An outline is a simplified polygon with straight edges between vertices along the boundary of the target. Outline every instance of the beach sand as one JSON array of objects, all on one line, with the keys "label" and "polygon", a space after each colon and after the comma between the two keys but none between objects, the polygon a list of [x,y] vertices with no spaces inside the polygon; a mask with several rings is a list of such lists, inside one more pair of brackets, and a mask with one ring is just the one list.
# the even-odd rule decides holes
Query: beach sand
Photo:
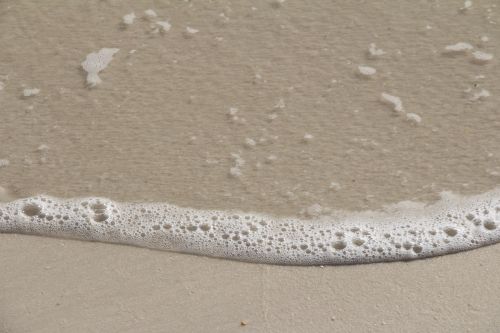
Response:
[{"label": "beach sand", "polygon": [[[374,209],[403,200],[432,202],[445,190],[466,194],[485,192],[500,184],[500,119],[499,10],[494,1],[474,1],[468,10],[461,1],[363,1],[304,2],[290,0],[242,2],[80,1],[4,1],[0,3],[0,141],[0,159],[9,161],[0,168],[0,185],[5,189],[4,200],[42,193],[62,197],[103,196],[116,200],[166,202],[186,207],[242,210],[306,218],[338,209],[353,210]],[[500,324],[500,290],[499,245],[416,262],[330,267],[286,267],[241,263],[123,246],[16,235],[0,235],[0,332],[199,332],[408,331],[495,332]],[[89,90],[81,64],[87,55],[103,48],[119,48],[109,66],[99,74],[103,82]],[[481,64],[471,51],[447,53],[445,47],[462,41],[495,58]],[[383,92],[401,98],[404,111],[399,112],[380,99]],[[137,17],[129,27],[121,24],[121,17],[134,11]],[[170,31],[157,31],[156,19],[171,23]],[[377,69],[369,78],[359,73],[359,65]],[[41,89],[35,96],[22,96],[27,87]],[[154,9],[158,19],[143,18],[146,9]]]}]

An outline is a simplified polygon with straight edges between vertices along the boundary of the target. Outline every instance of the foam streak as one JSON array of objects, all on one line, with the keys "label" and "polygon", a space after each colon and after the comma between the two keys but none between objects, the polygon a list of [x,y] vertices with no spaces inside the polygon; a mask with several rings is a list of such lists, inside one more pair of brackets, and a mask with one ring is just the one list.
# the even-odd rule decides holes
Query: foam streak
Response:
[{"label": "foam streak", "polygon": [[46,196],[36,196],[0,205],[0,233],[16,233],[133,245],[143,247],[260,263],[295,265],[323,265],[350,264],[417,259],[472,249],[500,241],[500,187],[490,192],[467,197],[444,193],[441,200],[434,204],[426,205],[406,202],[386,207],[383,211],[345,212],[338,211],[330,216],[314,220],[302,220],[294,218],[279,218],[261,214],[184,208],[164,203],[149,204],[135,203],[118,203],[105,198],[59,199]]}]

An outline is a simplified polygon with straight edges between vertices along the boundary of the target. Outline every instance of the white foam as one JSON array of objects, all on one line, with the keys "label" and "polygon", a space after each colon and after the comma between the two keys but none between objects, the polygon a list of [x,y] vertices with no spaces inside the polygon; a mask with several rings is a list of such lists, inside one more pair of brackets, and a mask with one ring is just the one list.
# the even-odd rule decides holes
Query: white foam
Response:
[{"label": "white foam", "polygon": [[377,72],[375,68],[363,65],[359,65],[361,66],[358,66],[358,70],[359,74],[365,77],[369,77],[373,76]]},{"label": "white foam", "polygon": [[500,188],[480,195],[466,197],[444,192],[441,200],[431,205],[404,203],[389,206],[380,211],[347,212],[337,211],[329,215],[308,220],[234,211],[206,210],[184,208],[164,203],[120,203],[104,198],[61,199],[45,196],[36,196],[0,205],[0,232],[28,234],[132,245],[157,249],[262,263],[300,265],[348,264],[417,259],[472,249],[500,242]]},{"label": "white foam", "polygon": [[490,92],[489,91],[485,89],[481,89],[480,91],[469,91],[469,96],[470,94],[469,100],[473,102],[480,101],[485,99],[491,96]]},{"label": "white foam", "polygon": [[386,104],[388,104],[392,106],[394,111],[399,112],[404,112],[404,110],[402,102],[400,98],[396,96],[391,95],[384,92],[382,93],[381,94],[381,101]]},{"label": "white foam", "polygon": [[133,24],[134,20],[135,20],[136,16],[134,12],[130,12],[132,13],[127,14],[122,17],[122,23],[127,26]]},{"label": "white foam", "polygon": [[473,62],[479,64],[485,64],[489,62],[494,58],[493,54],[486,53],[481,51],[476,51],[472,53],[473,57]]},{"label": "white foam", "polygon": [[407,113],[406,116],[408,121],[418,124],[421,123],[422,119],[421,118],[418,114],[412,113]]},{"label": "white foam", "polygon": [[160,31],[164,32],[168,32],[171,28],[171,24],[167,21],[157,21],[156,24],[157,25],[160,27]]},{"label": "white foam", "polygon": [[23,91],[23,95],[25,98],[35,96],[39,94],[40,93],[40,89],[36,88],[25,88]]},{"label": "white foam", "polygon": [[248,148],[254,148],[256,145],[257,144],[255,140],[251,138],[245,138],[245,146]]},{"label": "white foam", "polygon": [[375,43],[371,43],[369,47],[368,52],[369,57],[375,58],[381,56],[385,54],[385,52],[381,49],[377,48]]},{"label": "white foam", "polygon": [[302,140],[305,143],[311,142],[314,138],[314,136],[308,133],[305,133]]},{"label": "white foam", "polygon": [[335,182],[331,182],[329,186],[329,189],[334,191],[338,191],[342,189],[342,187],[339,183]]},{"label": "white foam", "polygon": [[277,156],[273,154],[272,154],[268,156],[267,156],[265,160],[266,165],[267,164],[271,164],[273,163],[277,160]]},{"label": "white foam", "polygon": [[190,34],[195,34],[199,32],[199,30],[191,27],[186,27],[186,32]]},{"label": "white foam", "polygon": [[458,43],[446,46],[445,48],[445,52],[448,53],[465,53],[463,52],[469,51],[473,49],[473,47],[471,44],[463,42],[458,42]]},{"label": "white foam", "polygon": [[241,169],[245,164],[246,163],[244,159],[242,159],[240,155],[232,152],[231,157],[234,163],[234,166],[229,169],[229,174],[231,177],[238,178],[242,176],[242,171]]},{"label": "white foam", "polygon": [[82,68],[87,72],[87,76],[86,80],[89,87],[94,87],[102,82],[102,81],[98,75],[98,73],[105,69],[109,64],[113,58],[113,55],[120,50],[116,48],[101,48],[98,52],[94,52],[87,55],[85,60],[81,64]]},{"label": "white foam", "polygon": [[472,1],[470,0],[466,0],[464,3],[463,7],[460,8],[461,11],[469,10],[472,6]]},{"label": "white foam", "polygon": [[144,11],[145,18],[151,20],[151,19],[155,19],[158,15],[157,14],[154,10],[150,9],[148,9]]}]

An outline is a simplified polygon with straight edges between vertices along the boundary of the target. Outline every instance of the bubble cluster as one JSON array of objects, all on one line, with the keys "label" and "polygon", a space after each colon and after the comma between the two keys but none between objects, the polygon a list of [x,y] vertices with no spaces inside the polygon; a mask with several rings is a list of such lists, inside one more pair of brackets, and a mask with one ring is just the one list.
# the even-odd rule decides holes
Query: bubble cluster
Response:
[{"label": "bubble cluster", "polygon": [[102,48],[97,52],[93,52],[87,55],[85,60],[81,64],[82,68],[87,74],[86,80],[87,84],[90,88],[94,87],[102,82],[98,74],[106,68],[109,64],[113,58],[114,54],[120,50],[116,48]]},{"label": "bubble cluster", "polygon": [[415,259],[436,256],[475,248],[500,241],[500,188],[483,194],[467,197],[444,193],[440,201],[431,205],[400,203],[378,211],[347,212],[339,211],[310,220],[272,216],[255,213],[184,208],[164,203],[120,203],[104,198],[60,199],[47,196],[36,196],[0,205],[0,232],[17,233],[134,245],[143,247],[261,263],[299,265],[351,264]]}]

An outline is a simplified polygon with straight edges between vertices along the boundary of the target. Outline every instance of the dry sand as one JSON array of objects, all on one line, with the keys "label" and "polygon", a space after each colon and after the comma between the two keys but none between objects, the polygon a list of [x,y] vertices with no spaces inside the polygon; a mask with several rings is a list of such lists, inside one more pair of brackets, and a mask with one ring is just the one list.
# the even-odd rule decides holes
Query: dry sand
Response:
[{"label": "dry sand", "polygon": [[[10,162],[0,169],[0,183],[14,198],[40,193],[63,197],[99,195],[122,201],[163,201],[197,208],[238,209],[294,216],[316,203],[327,209],[368,209],[403,200],[433,201],[442,189],[464,193],[481,193],[500,184],[500,83],[499,8],[493,0],[476,1],[465,11],[463,1],[322,1],[307,2],[288,0],[282,3],[269,1],[242,2],[94,1],[0,1],[0,79],[4,88],[0,92],[0,158]],[[499,246],[417,262],[340,267],[302,268],[246,264],[121,246],[0,234],[0,332],[159,332],[216,331],[220,332],[381,331],[452,331],[495,332],[500,324],[500,289]],[[88,54],[105,47],[121,49],[100,76],[103,82],[92,90],[85,87],[85,74],[79,65]],[[475,63],[472,54],[442,54],[446,46],[463,42],[495,57],[486,64]],[[379,100],[382,91],[401,98],[405,112],[418,114],[422,121],[417,125]],[[149,7],[173,26],[168,32],[156,34],[142,15]],[[235,162],[233,153],[245,161],[239,177],[229,176]],[[359,65],[374,67],[378,72],[368,79],[357,74]],[[120,17],[133,11],[139,17],[124,29]],[[377,57],[367,57],[371,42],[386,53]],[[24,88],[40,88],[38,95],[23,97]],[[472,101],[484,89],[491,96]],[[199,30],[195,34],[187,32],[187,27]]]}]

